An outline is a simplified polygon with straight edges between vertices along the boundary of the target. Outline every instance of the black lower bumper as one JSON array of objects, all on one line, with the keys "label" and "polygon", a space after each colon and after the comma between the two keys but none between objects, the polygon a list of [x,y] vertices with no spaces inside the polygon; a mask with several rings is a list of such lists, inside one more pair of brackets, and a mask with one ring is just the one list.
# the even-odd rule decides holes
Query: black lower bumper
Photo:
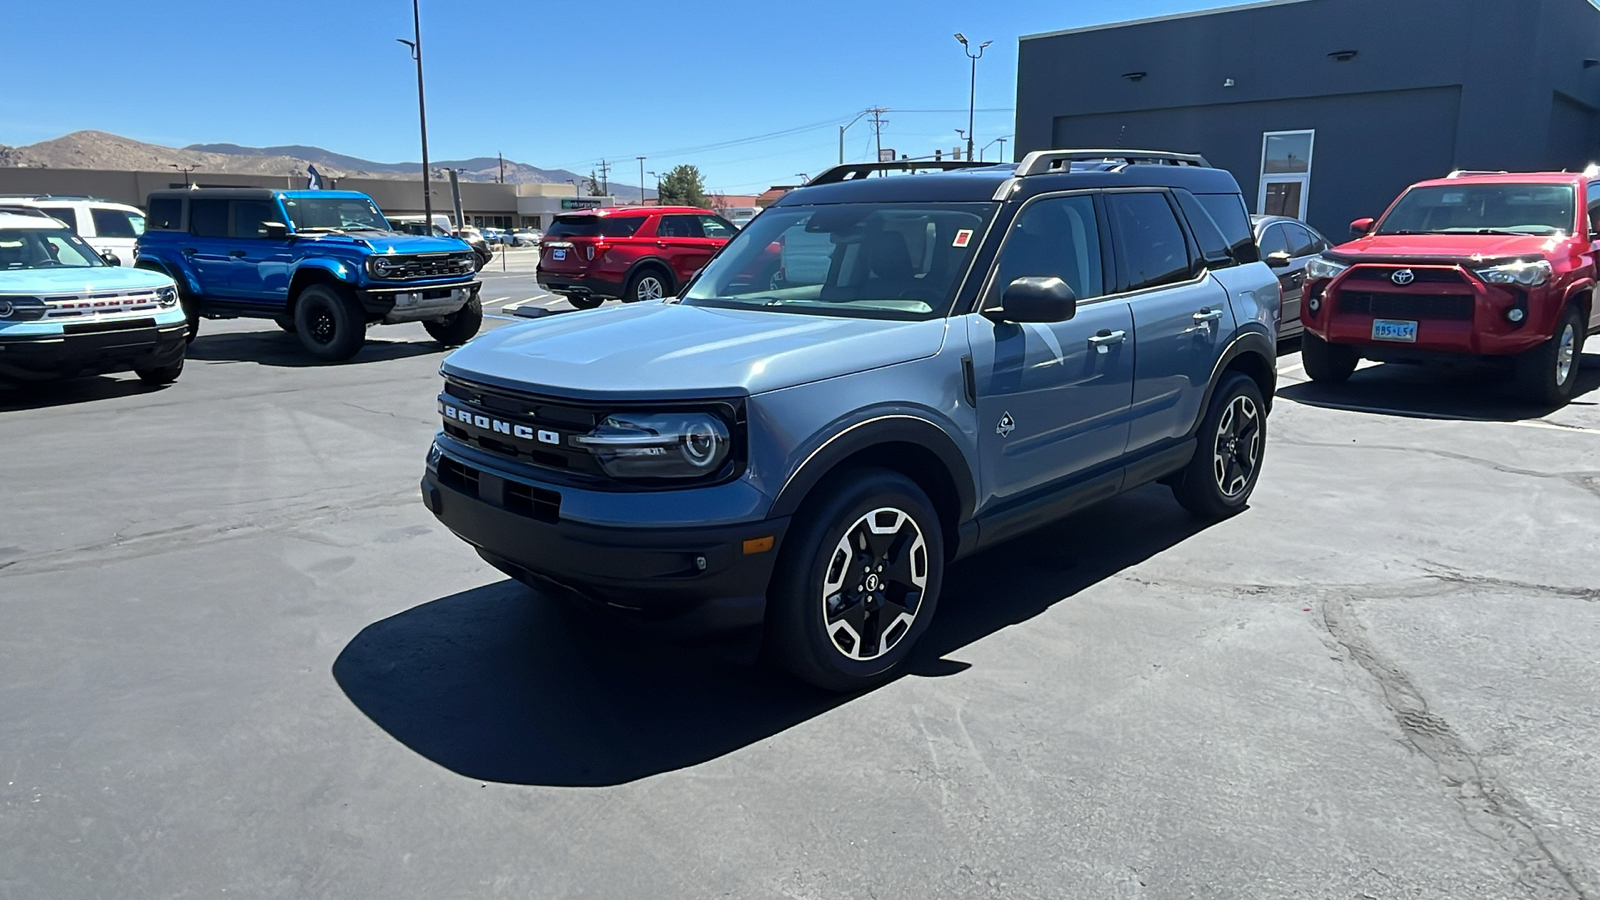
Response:
[{"label": "black lower bumper", "polygon": [[590,275],[564,275],[540,271],[537,275],[537,282],[541,288],[553,293],[583,297],[620,298],[624,290],[624,283]]},{"label": "black lower bumper", "polygon": [[[767,590],[788,518],[741,525],[683,529],[627,529],[591,526],[560,519],[558,495],[551,491],[529,500],[524,486],[475,469],[469,479],[428,472],[420,483],[424,502],[437,518],[500,570],[531,585],[558,587],[570,598],[628,620],[686,636],[737,630],[760,625],[764,616]],[[746,553],[746,542],[770,538],[764,549]]]},{"label": "black lower bumper", "polygon": [[0,337],[0,378],[19,381],[44,380],[170,366],[184,359],[187,324],[180,322],[168,325],[104,323],[66,327],[95,330],[82,330],[60,335]]}]

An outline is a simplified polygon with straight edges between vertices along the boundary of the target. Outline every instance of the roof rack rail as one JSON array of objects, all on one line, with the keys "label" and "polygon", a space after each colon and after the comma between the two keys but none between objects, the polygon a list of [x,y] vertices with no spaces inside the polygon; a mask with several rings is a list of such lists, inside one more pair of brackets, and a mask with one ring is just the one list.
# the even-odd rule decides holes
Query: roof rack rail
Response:
[{"label": "roof rack rail", "polygon": [[85,195],[56,195],[48,193],[32,192],[18,192],[14,193],[0,193],[0,201],[9,200],[58,200],[102,202],[109,202],[102,198]]},{"label": "roof rack rail", "polygon": [[990,162],[953,160],[897,160],[890,162],[866,162],[841,164],[828,169],[806,182],[805,186],[837,183],[864,178],[875,172],[887,172],[894,171],[913,172],[927,170],[941,171],[998,165]]},{"label": "roof rack rail", "polygon": [[1119,162],[1124,165],[1145,164],[1162,164],[1211,168],[1210,163],[1201,155],[1166,151],[1104,149],[1032,150],[1018,163],[1014,177],[1025,177],[1042,174],[1067,171],[1071,162]]},{"label": "roof rack rail", "polygon": [[1508,174],[1507,170],[1473,170],[1457,169],[1450,172],[1446,177],[1449,178],[1454,178],[1483,175],[1489,175]]}]

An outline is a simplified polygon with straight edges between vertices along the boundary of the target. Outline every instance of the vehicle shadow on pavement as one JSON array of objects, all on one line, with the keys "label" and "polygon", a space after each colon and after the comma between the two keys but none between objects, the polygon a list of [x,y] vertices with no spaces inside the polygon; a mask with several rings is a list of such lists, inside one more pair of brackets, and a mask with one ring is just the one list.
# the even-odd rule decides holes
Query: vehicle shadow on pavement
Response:
[{"label": "vehicle shadow on pavement", "polygon": [[317,360],[305,350],[294,335],[283,332],[254,331],[250,332],[229,332],[208,335],[202,332],[188,347],[187,359],[214,362],[251,362],[269,366],[294,368],[371,363],[434,354],[443,355],[447,349],[423,334],[411,341],[368,338],[360,351],[350,360],[333,363]]},{"label": "vehicle shadow on pavement", "polygon": [[93,376],[53,381],[30,382],[10,387],[0,386],[0,412],[19,411],[102,401],[118,398],[155,393],[172,387],[151,387],[129,373],[122,376]]},{"label": "vehicle shadow on pavement", "polygon": [[[705,762],[769,738],[854,698],[818,691],[770,669],[720,661],[702,649],[674,646],[633,633],[604,629],[509,580],[426,603],[365,627],[343,650],[331,668],[334,678],[356,707],[403,745],[453,772],[482,781],[549,786],[616,785]],[[1104,503],[1055,525],[951,566],[935,620],[908,662],[907,677],[941,677],[969,668],[948,654],[1009,626],[1028,620],[1110,576],[1187,539],[1205,527],[1180,509],[1165,488],[1150,486]]]},{"label": "vehicle shadow on pavement", "polygon": [[[1278,396],[1304,405],[1335,409],[1346,409],[1402,417],[1512,422],[1542,418],[1553,411],[1549,408],[1530,404],[1517,398],[1508,369],[1487,365],[1462,365],[1454,368],[1385,363],[1358,370],[1345,385],[1324,385],[1308,382],[1278,387]],[[1570,404],[1574,406],[1600,406],[1600,354],[1588,353],[1582,356],[1576,389]]]}]

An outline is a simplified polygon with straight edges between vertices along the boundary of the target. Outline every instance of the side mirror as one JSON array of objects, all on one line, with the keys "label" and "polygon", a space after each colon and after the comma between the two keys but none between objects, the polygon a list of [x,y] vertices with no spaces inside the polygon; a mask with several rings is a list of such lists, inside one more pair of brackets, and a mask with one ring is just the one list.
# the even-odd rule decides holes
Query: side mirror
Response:
[{"label": "side mirror", "polygon": [[1350,225],[1350,229],[1352,234],[1358,237],[1365,236],[1370,233],[1375,223],[1375,219],[1368,217],[1355,219]]},{"label": "side mirror", "polygon": [[286,240],[289,234],[287,224],[279,222],[264,222],[262,228],[264,235],[267,239],[278,240]]},{"label": "side mirror", "polygon": [[99,254],[108,266],[118,267],[122,265],[122,261],[118,255],[112,251],[106,250]]},{"label": "side mirror", "polygon": [[1286,251],[1278,251],[1268,255],[1264,260],[1269,267],[1274,268],[1286,268],[1292,264],[1292,256]]},{"label": "side mirror", "polygon": [[1068,321],[1076,315],[1077,298],[1071,287],[1058,277],[1022,277],[1011,282],[1003,292],[1001,307],[982,310],[982,316],[996,322],[1033,323],[1052,323]]}]

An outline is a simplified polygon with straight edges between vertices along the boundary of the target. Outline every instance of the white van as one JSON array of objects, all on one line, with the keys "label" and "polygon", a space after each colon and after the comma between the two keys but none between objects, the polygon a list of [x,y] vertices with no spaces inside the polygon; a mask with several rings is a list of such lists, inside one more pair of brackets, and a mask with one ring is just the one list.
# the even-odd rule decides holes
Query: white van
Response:
[{"label": "white van", "polygon": [[134,206],[81,196],[56,196],[44,195],[0,195],[0,206],[24,207],[37,209],[59,220],[103,256],[109,252],[117,257],[122,265],[133,266],[136,240],[145,230],[145,215]]},{"label": "white van", "polygon": [[756,207],[731,207],[724,210],[724,216],[736,227],[741,229],[761,211]]}]

